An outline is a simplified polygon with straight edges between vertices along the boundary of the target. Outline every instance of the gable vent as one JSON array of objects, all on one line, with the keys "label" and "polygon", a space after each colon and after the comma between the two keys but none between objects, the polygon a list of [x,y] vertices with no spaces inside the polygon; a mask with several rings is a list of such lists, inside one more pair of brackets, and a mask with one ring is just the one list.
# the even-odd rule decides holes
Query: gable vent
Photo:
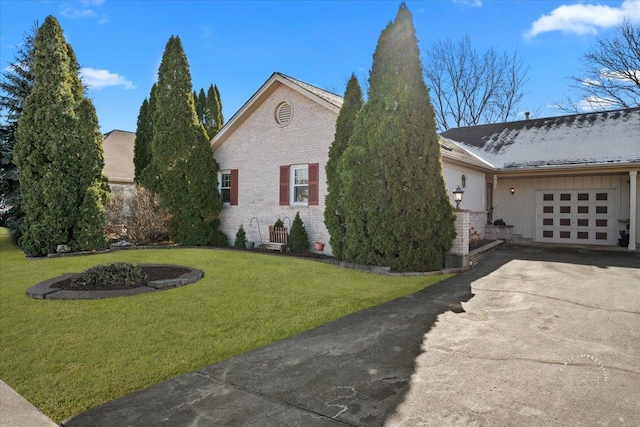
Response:
[{"label": "gable vent", "polygon": [[292,118],[293,114],[293,109],[291,104],[286,101],[282,101],[284,102],[279,103],[275,111],[275,119],[278,124],[282,126],[288,125]]}]

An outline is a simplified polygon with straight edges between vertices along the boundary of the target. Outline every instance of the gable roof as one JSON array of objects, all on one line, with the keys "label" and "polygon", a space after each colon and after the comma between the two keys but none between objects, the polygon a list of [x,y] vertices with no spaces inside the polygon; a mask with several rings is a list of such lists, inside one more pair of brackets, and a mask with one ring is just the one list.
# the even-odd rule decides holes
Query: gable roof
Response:
[{"label": "gable roof", "polygon": [[133,184],[135,175],[133,158],[134,154],[135,133],[121,130],[112,130],[104,135],[103,145],[104,159],[104,163],[103,174],[107,177],[110,184]]},{"label": "gable roof", "polygon": [[214,150],[222,144],[258,106],[280,86],[284,85],[317,103],[323,106],[337,115],[342,105],[342,97],[317,87],[293,78],[278,72],[274,72],[271,76],[258,90],[234,115],[211,140],[211,145]]},{"label": "gable roof", "polygon": [[566,166],[592,166],[632,164],[640,164],[640,108],[573,115],[451,129],[441,133],[444,137],[455,141],[463,148],[484,159],[497,168],[508,170]]}]

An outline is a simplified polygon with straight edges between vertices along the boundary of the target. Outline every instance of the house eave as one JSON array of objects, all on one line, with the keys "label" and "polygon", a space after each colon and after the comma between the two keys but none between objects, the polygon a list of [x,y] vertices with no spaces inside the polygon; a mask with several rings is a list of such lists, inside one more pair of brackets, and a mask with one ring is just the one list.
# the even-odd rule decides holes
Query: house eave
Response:
[{"label": "house eave", "polygon": [[620,175],[627,174],[631,171],[640,171],[640,162],[616,162],[614,163],[573,164],[555,165],[542,165],[530,167],[497,168],[495,173],[500,177],[517,177],[540,176],[569,175],[596,175],[600,174],[611,175]]},{"label": "house eave", "polygon": [[455,157],[448,156],[444,151],[442,154],[442,159],[449,163],[463,168],[472,170],[483,173],[488,173],[492,174],[497,170],[489,166],[482,165],[461,160]]}]

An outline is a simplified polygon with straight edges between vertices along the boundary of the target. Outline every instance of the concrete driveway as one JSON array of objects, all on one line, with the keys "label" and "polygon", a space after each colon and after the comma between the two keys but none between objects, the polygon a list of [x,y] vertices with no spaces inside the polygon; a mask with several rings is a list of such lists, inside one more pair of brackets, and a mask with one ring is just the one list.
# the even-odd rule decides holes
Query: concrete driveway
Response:
[{"label": "concrete driveway", "polygon": [[501,251],[486,259],[484,267],[494,271],[471,282],[473,297],[463,305],[464,313],[447,312],[440,315],[436,324],[423,338],[423,353],[416,358],[416,369],[404,400],[387,422],[388,426],[497,425],[640,426],[640,257],[620,253],[518,248]]},{"label": "concrete driveway", "polygon": [[595,425],[640,425],[640,254],[515,247],[490,253],[473,269],[414,294],[344,318],[280,342],[274,343],[97,407],[65,422],[63,426],[218,426],[222,425],[273,426],[372,426]]}]

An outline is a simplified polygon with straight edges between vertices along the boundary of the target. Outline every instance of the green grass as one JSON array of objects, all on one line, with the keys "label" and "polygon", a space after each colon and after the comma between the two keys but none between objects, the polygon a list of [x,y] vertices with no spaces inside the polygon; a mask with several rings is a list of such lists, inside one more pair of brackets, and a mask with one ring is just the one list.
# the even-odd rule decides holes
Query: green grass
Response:
[{"label": "green grass", "polygon": [[[419,290],[449,276],[415,277],[389,277],[340,268],[308,260],[237,251],[204,249],[182,249],[132,250],[89,256],[43,259],[27,259],[11,242],[6,229],[0,229],[0,378],[56,422],[108,401],[274,341],[280,340],[346,315]],[[199,282],[171,290],[114,299],[62,301],[33,299],[24,294],[31,285],[67,272],[79,272],[94,265],[119,261],[142,263],[170,263],[190,266],[203,270],[206,275]]]}]

